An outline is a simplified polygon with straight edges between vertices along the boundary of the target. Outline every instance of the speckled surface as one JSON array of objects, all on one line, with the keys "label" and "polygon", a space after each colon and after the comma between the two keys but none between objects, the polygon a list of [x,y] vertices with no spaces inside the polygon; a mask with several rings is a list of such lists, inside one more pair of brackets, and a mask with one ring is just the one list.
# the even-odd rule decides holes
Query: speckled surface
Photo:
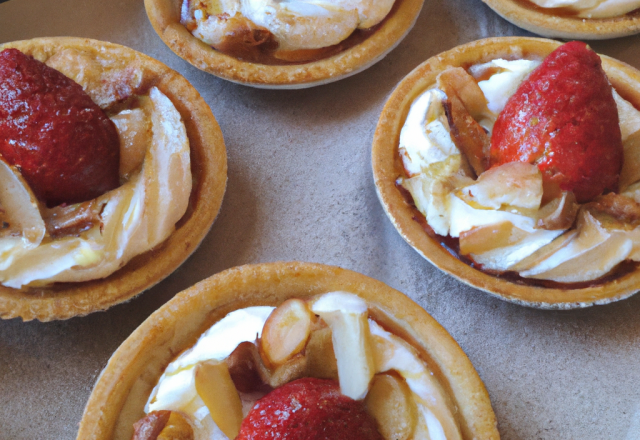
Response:
[{"label": "speckled surface", "polygon": [[[576,439],[640,440],[640,295],[611,305],[567,312],[554,312],[528,309],[504,302],[462,284],[435,269],[404,242],[384,214],[375,194],[370,167],[370,145],[378,116],[387,95],[401,78],[426,58],[459,44],[490,36],[529,35],[500,18],[478,0],[427,0],[415,28],[393,53],[367,71],[337,83],[300,91],[266,91],[235,85],[199,71],[168,50],[149,25],[141,0],[12,0],[0,5],[0,42],[44,36],[76,36],[96,38],[124,44],[159,59],[186,76],[209,103],[223,131],[229,155],[229,179],[227,193],[218,219],[199,249],[178,271],[142,296],[104,312],[63,322],[51,323],[0,321],[0,439],[74,439],[84,406],[96,377],[118,345],[151,313],[179,291],[212,274],[240,264],[280,260],[302,260],[332,264],[360,272],[383,281],[414,298],[447,329],[467,353],[489,390],[503,440]],[[640,37],[630,37],[591,45],[598,51],[640,68]]]}]

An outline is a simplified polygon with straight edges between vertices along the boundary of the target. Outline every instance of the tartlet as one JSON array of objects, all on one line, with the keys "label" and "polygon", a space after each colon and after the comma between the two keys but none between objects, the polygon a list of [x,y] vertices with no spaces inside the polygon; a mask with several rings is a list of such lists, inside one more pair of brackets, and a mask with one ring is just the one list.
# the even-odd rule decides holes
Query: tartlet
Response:
[{"label": "tartlet", "polygon": [[482,0],[493,10],[506,20],[522,28],[545,37],[571,39],[598,40],[616,38],[635,34],[640,32],[640,14],[637,10],[617,17],[607,18],[583,18],[567,15],[555,15],[553,9],[547,10],[525,0]]},{"label": "tartlet", "polygon": [[301,64],[279,65],[269,65],[243,61],[217,51],[193,36],[180,22],[181,0],[145,0],[145,6],[149,19],[155,30],[172,51],[199,69],[233,82],[263,88],[296,89],[326,84],[355,74],[378,62],[400,43],[413,26],[425,0],[399,0],[381,26],[375,33],[356,45],[331,57]]},{"label": "tartlet", "polygon": [[[431,238],[415,218],[417,212],[407,201],[396,185],[396,179],[404,174],[403,165],[398,152],[399,136],[411,103],[423,92],[435,84],[437,75],[448,67],[468,67],[498,58],[513,59],[524,58],[541,60],[562,44],[551,40],[519,37],[485,39],[457,47],[428,60],[403,79],[391,95],[382,112],[373,141],[372,160],[374,179],[378,195],[386,213],[403,238],[422,256],[440,269],[467,284],[485,291],[498,297],[525,306],[554,309],[568,309],[608,303],[626,298],[637,291],[640,280],[640,270],[636,269],[581,288],[543,287],[529,283],[515,282],[488,274],[472,267],[459,259],[442,246],[438,240]],[[640,108],[640,72],[628,65],[605,56],[601,56],[603,67],[616,91],[636,107]]]},{"label": "tartlet", "polygon": [[168,239],[153,249],[135,257],[126,265],[106,278],[76,283],[57,283],[47,287],[28,287],[21,290],[0,286],[0,316],[4,319],[20,317],[25,321],[35,319],[46,321],[69,318],[101,310],[127,300],[158,283],[183,263],[196,248],[209,230],[219,211],[226,186],[226,151],[221,131],[209,107],[186,79],[163,64],[145,55],[120,45],[88,39],[63,38],[43,38],[0,44],[0,50],[13,47],[42,61],[65,48],[94,50],[130,64],[136,62],[143,72],[143,82],[156,87],[172,101],[184,121],[190,145],[192,188],[187,211],[176,225],[176,229]]},{"label": "tartlet", "polygon": [[203,332],[230,312],[241,308],[259,305],[276,306],[291,298],[305,299],[315,295],[338,290],[348,291],[359,296],[367,302],[370,314],[388,329],[412,344],[427,361],[457,408],[456,416],[464,439],[499,439],[495,417],[485,388],[469,360],[448,333],[420,307],[404,295],[380,282],[357,273],[335,267],[316,264],[294,262],[288,263],[279,262],[259,265],[249,265],[231,269],[207,279],[180,293],[152,315],[127,339],[112,356],[97,382],[84,412],[77,439],[131,439],[133,423],[143,417],[145,404],[165,368],[179,353],[193,345]]}]

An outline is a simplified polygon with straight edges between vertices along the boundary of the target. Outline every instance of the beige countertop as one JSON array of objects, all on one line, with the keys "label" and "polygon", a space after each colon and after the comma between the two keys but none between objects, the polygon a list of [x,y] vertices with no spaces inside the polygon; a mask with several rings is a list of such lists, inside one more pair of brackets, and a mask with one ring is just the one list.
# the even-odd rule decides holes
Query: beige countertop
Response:
[{"label": "beige countertop", "polygon": [[[427,0],[413,32],[388,56],[367,71],[337,83],[299,91],[266,91],[233,84],[202,72],[175,56],[162,42],[149,23],[141,0],[12,0],[0,5],[0,42],[46,36],[82,36],[124,44],[158,59],[183,74],[200,92],[211,107],[224,133],[229,159],[229,182],[220,215],[199,249],[171,276],[138,298],[101,313],[54,323],[0,321],[0,439],[74,439],[84,406],[96,378],[113,351],[151,313],[178,292],[215,273],[237,265],[278,260],[302,260],[336,265],[372,276],[409,295],[437,319],[462,346],[486,384],[505,440],[572,439],[640,440],[640,295],[614,304],[567,312],[533,310],[506,303],[465,285],[438,271],[404,242],[385,215],[375,194],[369,158],[374,128],[387,95],[406,74],[427,58],[457,45],[488,36],[531,35],[506,22],[478,0]],[[640,68],[640,36],[591,44],[598,51]]]}]

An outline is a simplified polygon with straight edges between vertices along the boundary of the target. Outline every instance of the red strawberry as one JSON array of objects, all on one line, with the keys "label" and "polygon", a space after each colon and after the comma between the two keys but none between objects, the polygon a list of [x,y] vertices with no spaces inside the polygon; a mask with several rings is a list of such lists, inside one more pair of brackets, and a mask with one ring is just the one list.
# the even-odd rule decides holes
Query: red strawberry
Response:
[{"label": "red strawberry", "polygon": [[92,199],[119,185],[119,138],[115,126],[83,90],[81,86],[57,71],[15,49],[6,49],[0,53],[0,153],[9,163],[18,167],[38,199],[44,202],[50,207],[64,203],[75,203]]},{"label": "red strawberry", "polygon": [[598,55],[581,42],[571,42],[561,46],[545,58],[543,62],[521,85],[505,106],[494,126],[490,152],[491,166],[517,161],[537,164],[543,175],[546,196],[562,190],[574,192],[579,203],[589,201],[607,190],[616,190],[623,159],[623,154],[617,109],[608,80],[601,66],[601,61]]},{"label": "red strawberry", "polygon": [[382,437],[377,430],[373,419],[365,410],[363,404],[341,394],[339,386],[335,381],[310,378],[304,378],[289,383],[271,392],[257,402],[243,421],[237,440],[382,440]]}]

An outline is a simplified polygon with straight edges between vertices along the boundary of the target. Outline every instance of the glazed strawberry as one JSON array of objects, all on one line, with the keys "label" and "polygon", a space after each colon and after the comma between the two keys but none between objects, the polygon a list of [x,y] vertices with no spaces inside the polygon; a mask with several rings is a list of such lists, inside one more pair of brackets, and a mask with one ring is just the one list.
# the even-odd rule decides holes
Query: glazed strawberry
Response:
[{"label": "glazed strawberry", "polygon": [[543,175],[545,194],[552,196],[560,190],[574,192],[578,202],[587,202],[607,190],[616,190],[623,159],[623,154],[617,109],[608,80],[601,66],[601,61],[598,55],[581,42],[571,42],[561,46],[545,58],[543,62],[521,85],[508,102],[495,123],[492,136],[490,154],[491,166],[517,161],[537,164]]},{"label": "glazed strawberry", "polygon": [[65,203],[71,204],[92,199],[119,185],[119,138],[115,126],[83,90],[81,86],[57,71],[15,49],[6,49],[0,53],[0,153],[9,163],[18,167],[38,199],[50,207]]},{"label": "glazed strawberry", "polygon": [[273,391],[258,401],[243,421],[237,440],[382,440],[372,417],[366,412],[362,403],[351,399],[341,394],[339,385],[335,381],[310,378],[304,378],[289,383]]}]

